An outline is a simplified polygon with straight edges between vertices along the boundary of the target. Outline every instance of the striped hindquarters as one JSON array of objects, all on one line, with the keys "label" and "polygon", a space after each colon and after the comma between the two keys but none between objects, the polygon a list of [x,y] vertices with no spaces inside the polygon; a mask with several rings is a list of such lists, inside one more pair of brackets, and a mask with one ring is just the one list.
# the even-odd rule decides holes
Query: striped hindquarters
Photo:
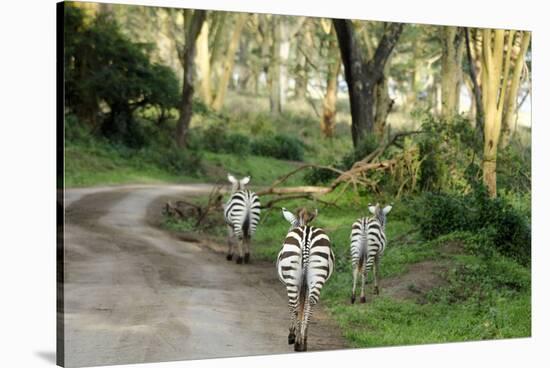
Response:
[{"label": "striped hindquarters", "polygon": [[383,254],[386,244],[386,240],[383,228],[379,220],[375,217],[369,218],[363,217],[354,223],[352,227],[351,237],[351,252],[352,264],[355,268],[358,264],[360,267],[365,264],[367,271],[371,269],[375,256]]},{"label": "striped hindquarters", "polygon": [[241,239],[245,237],[251,238],[255,232],[260,218],[260,202],[258,196],[254,192],[247,190],[241,190],[234,193],[226,204],[224,212],[224,217],[227,224],[232,227],[234,233],[237,238]]},{"label": "striped hindquarters", "polygon": [[286,285],[290,304],[296,305],[302,291],[309,291],[309,296],[318,302],[320,291],[326,281],[331,276],[334,266],[334,255],[330,246],[330,240],[323,230],[319,228],[308,226],[302,226],[293,229],[288,233],[277,259],[277,269],[280,281]]}]

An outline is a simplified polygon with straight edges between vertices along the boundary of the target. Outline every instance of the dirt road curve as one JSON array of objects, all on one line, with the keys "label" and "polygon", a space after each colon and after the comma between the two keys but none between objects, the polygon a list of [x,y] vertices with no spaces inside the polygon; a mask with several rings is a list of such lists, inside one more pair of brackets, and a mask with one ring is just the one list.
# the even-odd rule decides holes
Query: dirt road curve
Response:
[{"label": "dirt road curve", "polygon": [[[68,190],[66,194],[65,259],[65,361],[67,366],[85,366],[281,353],[291,353],[292,346],[287,345],[287,308],[282,286],[278,283],[273,265],[265,263],[240,266],[225,260],[223,256],[197,244],[183,242],[150,225],[145,216],[157,198],[174,195],[182,196],[210,191],[209,185],[179,185],[175,186],[134,186]],[[321,306],[316,312],[308,341],[310,351],[342,348],[345,344],[338,329],[327,317]]]}]

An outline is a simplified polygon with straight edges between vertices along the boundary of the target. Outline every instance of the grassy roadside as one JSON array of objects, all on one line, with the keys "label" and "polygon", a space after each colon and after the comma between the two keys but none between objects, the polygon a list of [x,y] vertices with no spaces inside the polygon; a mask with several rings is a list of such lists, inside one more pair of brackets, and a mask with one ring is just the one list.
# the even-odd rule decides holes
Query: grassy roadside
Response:
[{"label": "grassy roadside", "polygon": [[[151,160],[151,153],[146,150],[118,150],[107,144],[75,144],[67,143],[65,147],[65,187],[74,187],[134,183],[159,183],[166,182],[171,183],[194,182],[225,182],[227,171],[239,176],[252,175],[254,185],[267,185],[296,166],[296,163],[278,160],[273,158],[250,155],[243,157],[230,154],[206,152],[200,153],[201,167],[194,172],[183,172],[177,175],[174,169],[166,168]],[[289,181],[289,186],[300,180],[299,176]],[[191,161],[190,165],[197,164]]]},{"label": "grassy roadside", "polygon": [[[340,201],[340,208],[319,206],[319,216],[314,224],[324,227],[330,235],[337,260],[335,272],[323,290],[321,299],[341,328],[350,345],[356,347],[366,347],[451,342],[519,337],[527,337],[531,335],[530,269],[498,254],[484,257],[475,254],[475,235],[468,233],[452,233],[430,241],[423,241],[408,217],[409,208],[406,201],[397,202],[388,218],[387,233],[389,244],[381,264],[382,287],[381,296],[372,295],[372,285],[368,286],[367,304],[350,305],[349,298],[352,281],[351,265],[349,259],[349,235],[351,223],[365,211],[370,198],[363,198],[358,203],[347,197]],[[279,210],[264,211],[253,244],[254,257],[274,263],[288,225],[282,217]],[[192,231],[192,224],[169,220],[164,225],[174,230]],[[208,231],[208,235],[222,242],[225,238],[225,230],[222,223],[217,227]],[[438,281],[428,285],[422,278],[423,273],[434,273]],[[283,205],[292,209],[305,204],[303,201],[289,201]],[[417,265],[421,265],[432,269],[418,270]]]}]

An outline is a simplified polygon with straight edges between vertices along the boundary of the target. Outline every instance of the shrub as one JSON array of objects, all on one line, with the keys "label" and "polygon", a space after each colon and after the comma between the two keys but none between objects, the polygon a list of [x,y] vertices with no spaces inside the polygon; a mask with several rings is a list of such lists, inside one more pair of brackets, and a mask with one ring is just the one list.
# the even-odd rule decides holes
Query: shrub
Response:
[{"label": "shrub", "polygon": [[158,165],[173,174],[180,175],[186,174],[196,176],[202,171],[202,158],[200,154],[194,151],[188,150],[182,150],[174,147],[163,152],[159,152],[159,154],[156,158]]},{"label": "shrub", "polygon": [[466,196],[438,193],[440,194],[429,193],[422,195],[415,205],[411,215],[419,225],[422,235],[427,239],[433,239],[439,236],[456,231],[470,231],[479,233],[484,232],[484,243],[490,243],[497,251],[518,261],[523,264],[529,264],[531,256],[531,230],[529,219],[502,198],[490,199],[484,190],[479,189]]},{"label": "shrub", "polygon": [[281,134],[264,137],[255,140],[252,144],[252,153],[262,156],[272,157],[280,159],[299,161],[303,161],[304,151],[304,145],[300,140],[294,137]]},{"label": "shrub", "polygon": [[231,133],[225,137],[223,145],[223,151],[227,153],[233,153],[239,155],[246,155],[250,153],[251,149],[251,144],[250,140],[246,135],[239,133]]}]

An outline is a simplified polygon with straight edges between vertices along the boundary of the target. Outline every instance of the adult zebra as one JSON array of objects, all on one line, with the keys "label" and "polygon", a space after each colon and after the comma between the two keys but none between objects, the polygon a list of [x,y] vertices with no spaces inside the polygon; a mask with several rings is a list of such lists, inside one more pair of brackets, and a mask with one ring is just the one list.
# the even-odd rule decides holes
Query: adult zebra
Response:
[{"label": "adult zebra", "polygon": [[280,281],[286,286],[288,297],[288,304],[290,312],[290,325],[288,339],[288,344],[294,344],[295,351],[307,351],[307,337],[308,325],[313,306],[318,302],[321,289],[332,273],[334,266],[334,255],[330,246],[330,240],[323,229],[308,225],[317,215],[317,209],[314,214],[302,208],[297,212],[296,216],[283,207],[283,217],[290,222],[291,226],[277,259],[277,270]]},{"label": "adult zebra", "polygon": [[232,189],[231,196],[224,207],[224,215],[225,221],[228,226],[228,244],[229,248],[227,256],[228,261],[232,260],[234,251],[234,243],[238,242],[239,254],[236,261],[237,264],[249,263],[250,259],[250,246],[251,238],[255,232],[260,216],[260,202],[258,196],[252,191],[245,189],[245,185],[251,180],[249,176],[239,180],[230,174],[228,174],[228,179],[232,184]]},{"label": "adult zebra", "polygon": [[386,245],[385,227],[386,221],[386,216],[392,209],[391,205],[385,207],[381,209],[378,203],[374,206],[369,204],[368,209],[374,215],[371,217],[363,217],[359,219],[352,225],[351,238],[351,253],[353,273],[353,285],[351,299],[352,305],[355,301],[356,295],[356,285],[358,274],[362,271],[362,278],[360,302],[366,303],[365,289],[368,273],[374,265],[374,290],[375,294],[379,294],[378,278],[379,274],[379,262]]}]

